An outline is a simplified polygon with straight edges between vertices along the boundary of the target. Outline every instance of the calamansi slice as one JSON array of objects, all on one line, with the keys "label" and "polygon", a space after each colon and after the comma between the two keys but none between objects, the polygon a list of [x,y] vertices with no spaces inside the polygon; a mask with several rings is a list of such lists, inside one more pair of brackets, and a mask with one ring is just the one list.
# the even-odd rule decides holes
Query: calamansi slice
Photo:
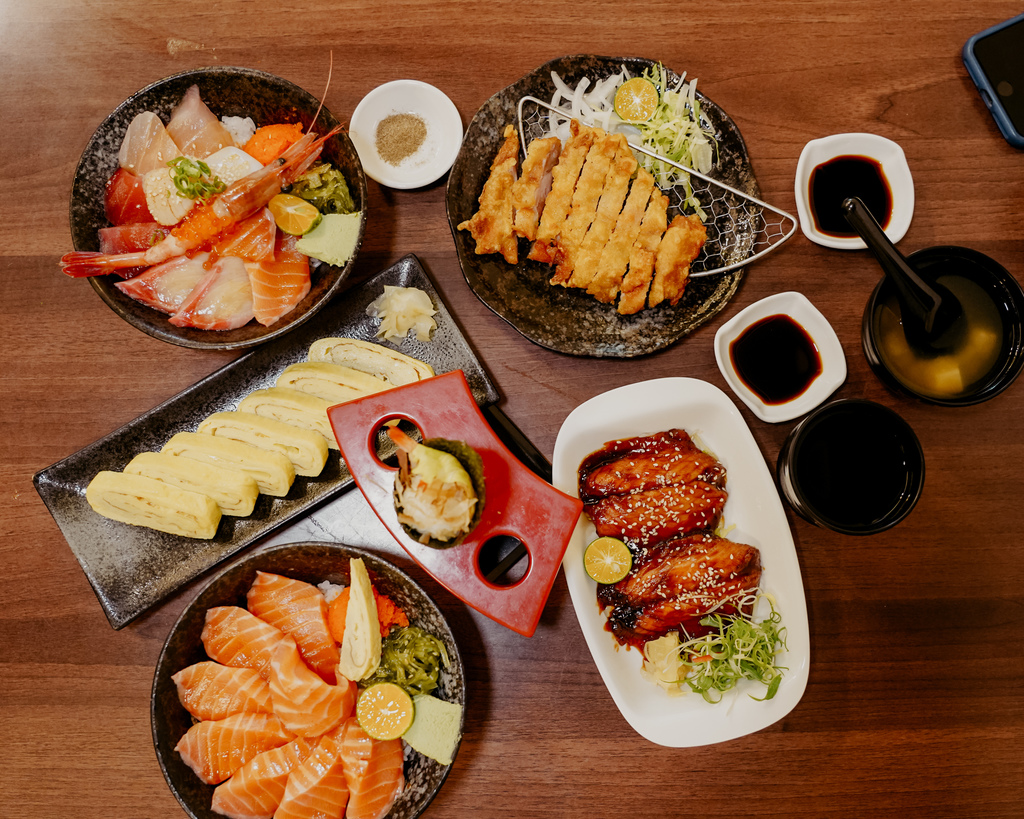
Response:
[{"label": "calamansi slice", "polygon": [[322,219],[320,212],[312,203],[292,194],[278,194],[271,199],[268,205],[278,227],[287,234],[301,236],[313,229]]},{"label": "calamansi slice", "polygon": [[635,77],[621,84],[617,90],[614,99],[614,111],[625,123],[638,124],[649,121],[655,114],[659,101],[659,94],[655,84],[645,77]]},{"label": "calamansi slice", "polygon": [[356,705],[356,715],[359,725],[370,737],[380,740],[397,739],[405,733],[413,722],[414,714],[414,705],[411,696],[403,689],[395,683],[385,682],[372,685],[360,692]]},{"label": "calamansi slice", "polygon": [[584,555],[584,564],[587,574],[598,583],[605,584],[615,583],[626,577],[632,567],[633,557],[628,547],[623,541],[613,537],[604,536],[596,539],[587,546]]}]

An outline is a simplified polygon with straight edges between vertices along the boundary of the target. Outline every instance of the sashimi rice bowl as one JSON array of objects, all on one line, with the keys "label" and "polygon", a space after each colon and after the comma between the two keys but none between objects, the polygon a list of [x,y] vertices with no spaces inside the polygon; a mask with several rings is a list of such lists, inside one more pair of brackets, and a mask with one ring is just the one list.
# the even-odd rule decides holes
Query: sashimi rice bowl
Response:
[{"label": "sashimi rice bowl", "polygon": [[[212,579],[187,606],[172,629],[156,666],[151,707],[154,742],[159,764],[175,797],[192,819],[210,819],[225,815],[269,815],[278,809],[292,816],[294,798],[304,802],[311,775],[325,775],[324,784],[312,786],[327,804],[337,795],[340,808],[329,815],[383,819],[412,819],[427,807],[445,780],[456,755],[462,730],[465,700],[463,667],[457,646],[443,614],[415,581],[390,563],[366,550],[333,543],[294,543],[263,549],[247,556]],[[389,630],[379,670],[359,685],[359,693],[345,696],[347,703],[358,702],[355,713],[325,731],[316,706],[291,712],[285,707],[290,699],[277,685],[281,668],[277,651],[269,668],[257,672],[250,649],[226,665],[253,676],[260,686],[267,687],[272,710],[253,708],[226,718],[204,713],[197,699],[209,685],[195,676],[219,665],[220,650],[246,641],[242,631],[230,626],[230,635],[219,627],[225,618],[271,618],[264,606],[292,587],[306,586],[315,595],[350,587],[348,626],[344,624],[337,684],[327,688],[356,691],[356,683],[341,679],[342,669],[347,668],[346,648],[353,621],[351,603],[364,581],[394,616],[380,621],[380,631]],[[404,687],[419,687],[412,727],[402,730],[400,739],[386,738],[375,751],[368,746],[380,725],[365,722],[361,707],[363,697],[383,688],[377,681],[394,655],[389,648],[395,638],[403,644],[405,632],[428,636],[435,646],[437,663],[415,664],[418,673],[394,679]],[[276,750],[261,752],[239,769],[229,762],[227,751],[217,750],[207,759],[212,768],[199,769],[188,738],[237,720],[248,727],[258,720],[285,725],[296,735],[273,743]],[[449,745],[439,754],[440,745],[412,737],[422,711],[435,727],[432,704],[453,714],[448,726]],[[378,777],[367,793],[359,772],[365,765],[390,764],[394,783],[383,795]],[[316,678],[322,671],[307,653],[301,661],[294,648],[304,640],[294,631],[295,639],[279,634],[299,664],[316,670],[302,672]],[[273,762],[273,775],[285,774],[279,783],[255,784],[272,771],[259,761],[281,752],[299,754],[296,760]],[[221,691],[208,704],[221,709],[227,703]],[[350,759],[343,747],[355,751],[366,763]],[[348,786],[327,783],[343,773]],[[230,764],[237,773],[213,770]],[[333,605],[330,616],[332,634],[335,627]],[[197,686],[188,691],[190,673]],[[223,741],[214,740],[213,748],[222,749]],[[297,725],[312,720],[308,731]],[[331,749],[342,755],[332,762]],[[358,754],[361,746],[370,756]]]},{"label": "sashimi rice bowl", "polygon": [[[61,258],[62,269],[70,276],[84,277],[117,314],[141,331],[175,345],[203,349],[242,349],[276,338],[311,317],[335,294],[353,266],[365,228],[366,182],[358,156],[345,130],[316,96],[279,77],[246,68],[217,67],[192,70],[159,81],[132,95],[104,120],[86,147],[76,171],[71,197],[70,220],[74,251]],[[328,262],[297,251],[324,219],[319,215],[304,228],[274,220],[270,195],[246,195],[245,202],[261,201],[243,218],[220,230],[220,223],[198,217],[221,206],[251,173],[271,175],[285,193],[301,170],[315,175],[323,167],[347,188],[345,209],[347,222],[349,249],[345,257]],[[232,139],[212,156],[211,163],[221,155],[227,184],[188,146],[168,166],[168,198],[193,207],[173,223],[178,211],[155,207],[158,196],[148,178],[159,174],[131,174],[125,158],[139,143],[140,126],[144,121],[161,133],[145,144],[147,153],[163,155],[151,146],[170,137],[172,119],[195,107],[211,129]],[[171,292],[188,274],[161,275],[161,267],[194,260],[210,274],[182,292],[182,304],[169,307],[161,302],[164,292],[150,298],[124,283],[156,274]],[[281,160],[248,159],[243,141],[254,129],[290,129],[295,139],[306,136],[302,144],[283,142]],[[235,292],[225,286],[227,322],[211,317],[205,294],[232,278],[251,285],[249,316],[234,308]],[[138,246],[130,218],[122,225],[110,213],[136,201],[155,205],[140,226],[155,228],[145,248]],[[156,251],[201,233],[205,226],[211,238],[168,254]],[[171,260],[121,268],[121,262],[141,256],[172,255]],[[267,297],[284,299],[285,305],[266,315]],[[138,182],[133,188],[118,176]],[[238,158],[252,165],[242,170]]]}]

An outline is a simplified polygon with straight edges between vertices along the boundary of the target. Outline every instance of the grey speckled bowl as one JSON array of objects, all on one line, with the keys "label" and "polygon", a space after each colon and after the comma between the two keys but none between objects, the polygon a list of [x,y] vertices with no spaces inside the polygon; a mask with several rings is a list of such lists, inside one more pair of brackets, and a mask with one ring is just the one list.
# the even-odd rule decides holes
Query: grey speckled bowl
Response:
[{"label": "grey speckled bowl", "polygon": [[[104,211],[104,187],[117,167],[117,153],[129,123],[138,113],[151,110],[165,122],[190,86],[198,83],[202,99],[217,116],[251,116],[257,126],[279,122],[299,122],[308,127],[321,104],[316,97],[284,79],[256,70],[234,67],[212,67],[192,70],[157,81],[126,100],[105,119],[88,143],[75,173],[70,204],[70,223],[74,250],[96,252],[99,248],[98,230],[108,225]],[[103,300],[127,322],[151,336],[181,346],[200,349],[243,349],[277,338],[311,317],[334,295],[351,270],[364,234],[367,196],[365,176],[357,153],[347,133],[341,132],[327,143],[321,156],[332,161],[345,175],[356,207],[363,213],[355,255],[343,268],[322,264],[313,270],[310,294],[290,313],[268,328],[253,321],[241,328],[225,331],[206,331],[170,325],[167,316],[129,298],[114,286],[115,276],[95,276],[88,280]],[[339,121],[324,107],[317,118],[315,130],[324,134]]]},{"label": "grey speckled bowl", "polygon": [[[186,608],[172,628],[157,663],[151,700],[151,717],[156,756],[170,788],[187,814],[195,819],[219,819],[210,808],[214,786],[203,784],[173,749],[194,721],[179,702],[172,674],[206,658],[200,638],[207,609],[221,605],[245,605],[245,596],[259,569],[316,584],[326,581],[349,585],[349,558],[363,558],[375,588],[389,597],[406,612],[412,625],[417,625],[442,640],[450,659],[450,667],[442,670],[436,697],[465,706],[465,685],[463,667],[457,644],[444,616],[422,588],[405,573],[369,551],[339,544],[307,542],[281,545],[252,553],[212,579]],[[421,814],[441,787],[451,768],[410,750],[405,762],[406,787],[387,816],[391,819],[411,819]]]}]

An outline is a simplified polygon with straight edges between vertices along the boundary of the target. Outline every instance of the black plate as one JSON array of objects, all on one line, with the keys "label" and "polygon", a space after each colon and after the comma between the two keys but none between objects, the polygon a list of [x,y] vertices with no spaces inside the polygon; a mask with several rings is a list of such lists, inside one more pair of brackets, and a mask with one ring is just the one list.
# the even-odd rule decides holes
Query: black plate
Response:
[{"label": "black plate", "polygon": [[112,627],[120,628],[222,560],[353,484],[353,479],[338,452],[332,449],[325,469],[319,478],[297,477],[286,498],[260,496],[251,517],[223,517],[216,536],[210,541],[179,537],[106,519],[93,511],[84,497],[87,485],[100,470],[120,471],[139,452],[159,450],[177,431],[193,431],[210,413],[234,409],[242,398],[254,390],[271,386],[285,366],[306,359],[309,347],[318,338],[338,335],[373,341],[380,321],[365,314],[366,306],[382,293],[384,285],[419,287],[429,294],[438,312],[434,317],[438,326],[430,343],[405,339],[400,351],[429,363],[438,374],[462,368],[479,405],[497,402],[496,390],[415,257],[409,256],[343,296],[315,319],[282,339],[253,350],[109,435],[34,475],[35,486],[84,570]]},{"label": "black plate", "polygon": [[[234,67],[212,67],[192,70],[157,81],[123,102],[103,121],[87,145],[75,173],[70,204],[70,225],[75,251],[99,251],[98,229],[109,225],[104,212],[104,187],[117,167],[118,152],[126,129],[136,114],[152,110],[167,124],[172,111],[191,85],[198,84],[202,99],[217,116],[251,116],[257,126],[281,122],[300,122],[308,128],[321,105],[318,99],[303,89],[277,76],[250,69]],[[344,268],[321,264],[311,271],[311,291],[295,309],[268,328],[253,321],[236,330],[212,331],[175,327],[166,315],[131,299],[114,286],[117,276],[94,276],[88,281],[104,301],[129,324],[154,337],[179,346],[202,349],[244,349],[283,335],[313,316],[329,300],[349,274],[361,244],[366,218],[367,187],[361,164],[349,135],[343,131],[326,143],[321,157],[329,160],[344,173],[357,209],[363,213],[355,252]],[[317,117],[315,131],[325,133],[339,122],[325,107]]]},{"label": "black plate", "polygon": [[[651,353],[671,345],[721,312],[736,291],[744,273],[742,268],[709,277],[691,279],[681,301],[674,307],[664,304],[628,317],[578,290],[549,285],[551,266],[525,260],[526,241],[522,240],[519,264],[510,266],[500,255],[477,256],[469,231],[457,231],[457,225],[475,213],[480,193],[507,124],[517,124],[519,99],[527,95],[549,101],[555,90],[550,72],[555,71],[572,88],[582,77],[605,78],[625,65],[635,77],[657,62],[639,58],[614,58],[584,55],[564,57],[547,63],[496,94],[480,108],[467,129],[463,145],[451,171],[446,192],[447,213],[464,276],[482,302],[531,341],[558,352],[582,356],[627,358]],[[718,161],[709,175],[750,196],[761,197],[744,141],[736,125],[722,109],[698,91],[704,115],[712,126],[719,145]],[[679,78],[669,69],[670,82]]]},{"label": "black plate", "polygon": [[[441,639],[449,656],[450,667],[442,670],[435,696],[465,708],[465,685],[462,661],[455,639],[441,611],[415,581],[390,563],[365,550],[338,544],[318,543],[294,543],[261,550],[247,556],[211,580],[183,612],[169,634],[156,666],[151,703],[151,722],[157,758],[169,786],[187,814],[195,819],[216,819],[221,816],[210,809],[214,786],[203,784],[173,749],[194,721],[180,703],[172,675],[192,664],[207,659],[200,638],[207,609],[222,605],[246,606],[245,596],[259,569],[316,584],[326,581],[349,585],[349,558],[362,558],[375,588],[395,601],[406,613],[411,623]],[[388,819],[413,819],[425,809],[441,787],[451,768],[413,751],[407,755],[404,767],[406,787],[388,814]]]}]

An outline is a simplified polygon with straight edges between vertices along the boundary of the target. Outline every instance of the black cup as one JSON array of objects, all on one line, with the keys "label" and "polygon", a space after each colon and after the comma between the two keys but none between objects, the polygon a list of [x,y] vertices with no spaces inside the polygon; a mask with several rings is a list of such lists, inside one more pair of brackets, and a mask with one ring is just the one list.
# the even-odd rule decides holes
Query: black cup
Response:
[{"label": "black cup", "polygon": [[895,288],[886,276],[881,279],[869,299],[862,321],[862,344],[867,361],[878,377],[891,389],[929,403],[950,407],[975,405],[993,398],[1011,385],[1024,367],[1024,290],[1007,270],[987,255],[971,249],[957,246],[937,246],[920,250],[908,256],[908,261],[925,280],[932,281],[945,274],[961,275],[981,287],[992,300],[1001,321],[1002,344],[995,362],[984,377],[964,393],[945,397],[925,394],[903,380],[885,364],[878,342],[881,305],[895,296]]},{"label": "black cup", "polygon": [[783,445],[777,464],[777,477],[782,494],[797,513],[815,525],[848,535],[867,535],[879,533],[896,525],[912,511],[922,492],[924,480],[924,458],[920,444],[911,427],[895,412],[877,403],[856,399],[833,401],[812,411],[792,430]]}]

